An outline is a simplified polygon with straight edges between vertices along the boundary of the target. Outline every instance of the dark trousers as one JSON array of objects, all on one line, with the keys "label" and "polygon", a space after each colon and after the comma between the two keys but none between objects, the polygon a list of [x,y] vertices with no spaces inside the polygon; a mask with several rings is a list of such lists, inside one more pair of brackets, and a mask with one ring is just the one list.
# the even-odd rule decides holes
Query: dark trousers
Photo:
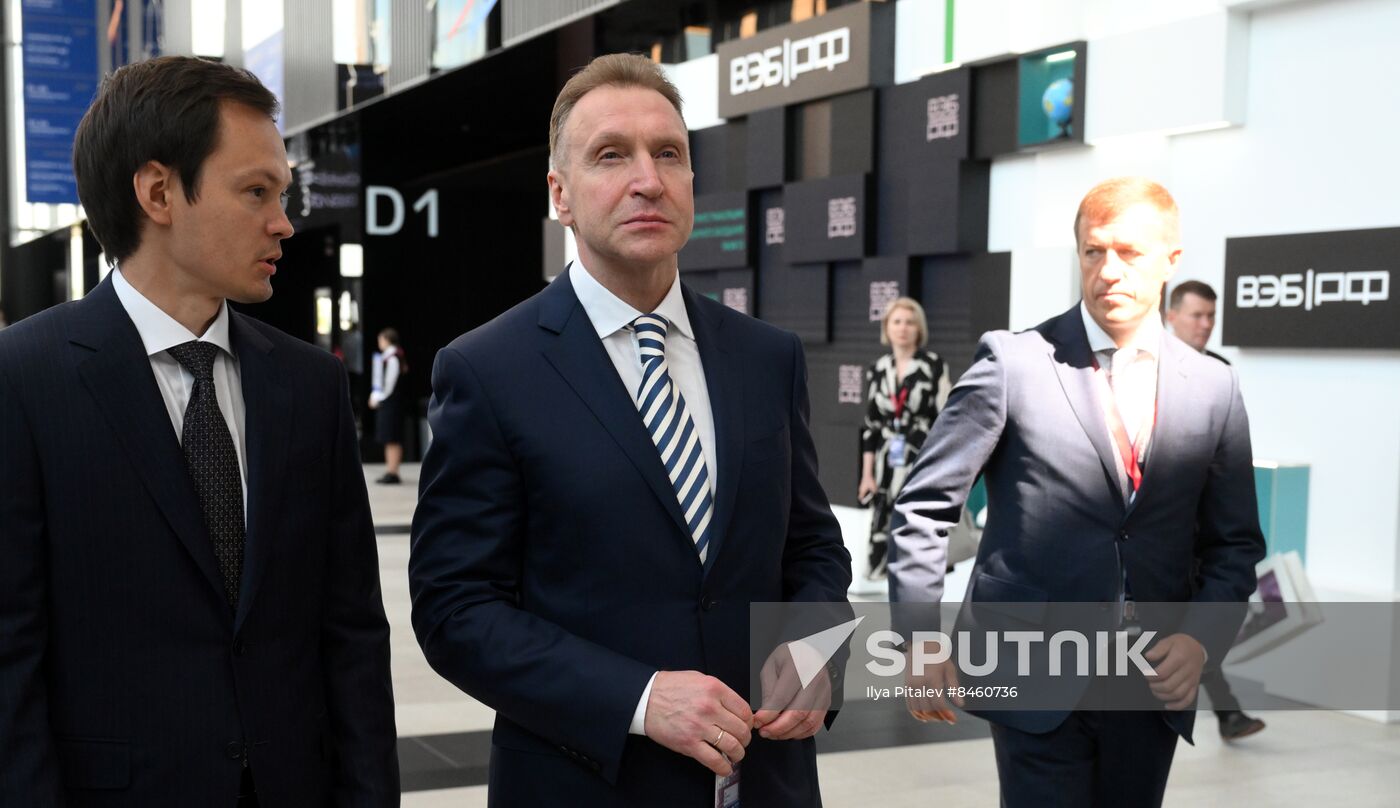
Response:
[{"label": "dark trousers", "polygon": [[1240,711],[1240,705],[1223,673],[1219,668],[1203,670],[1201,681],[1201,685],[1208,694],[1212,709],[1218,716],[1224,712]]},{"label": "dark trousers", "polygon": [[992,729],[1003,808],[1030,806],[1040,808],[1157,808],[1161,805],[1178,737],[1158,712],[1084,710],[1073,713],[1054,731],[1037,735],[993,724]]}]

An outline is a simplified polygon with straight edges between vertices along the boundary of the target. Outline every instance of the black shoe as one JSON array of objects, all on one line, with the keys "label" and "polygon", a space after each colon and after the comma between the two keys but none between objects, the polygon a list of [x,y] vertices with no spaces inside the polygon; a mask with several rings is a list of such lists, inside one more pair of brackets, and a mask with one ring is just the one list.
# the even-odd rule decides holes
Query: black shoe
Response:
[{"label": "black shoe", "polygon": [[387,473],[376,480],[376,484],[393,485],[401,484],[402,480],[397,474]]},{"label": "black shoe", "polygon": [[1239,710],[1221,711],[1218,715],[1220,737],[1227,742],[1241,739],[1257,733],[1265,729],[1266,725],[1264,721],[1250,716]]}]

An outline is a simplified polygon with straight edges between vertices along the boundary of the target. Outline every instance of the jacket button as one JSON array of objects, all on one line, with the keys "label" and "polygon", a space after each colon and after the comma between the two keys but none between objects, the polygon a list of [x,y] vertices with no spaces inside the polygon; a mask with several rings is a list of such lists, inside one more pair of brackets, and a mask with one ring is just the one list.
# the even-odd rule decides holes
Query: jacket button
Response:
[{"label": "jacket button", "polygon": [[233,647],[233,654],[237,657],[241,657],[245,655],[247,648],[245,641],[241,639],[236,640]]},{"label": "jacket button", "polygon": [[243,745],[238,742],[231,742],[226,745],[225,753],[228,758],[234,760],[240,760],[243,756]]},{"label": "jacket button", "polygon": [[715,601],[707,595],[701,598],[700,605],[701,610],[708,612],[715,605]]},{"label": "jacket button", "polygon": [[1125,530],[1120,530],[1116,539],[1121,542],[1126,542],[1129,538],[1129,533]]}]

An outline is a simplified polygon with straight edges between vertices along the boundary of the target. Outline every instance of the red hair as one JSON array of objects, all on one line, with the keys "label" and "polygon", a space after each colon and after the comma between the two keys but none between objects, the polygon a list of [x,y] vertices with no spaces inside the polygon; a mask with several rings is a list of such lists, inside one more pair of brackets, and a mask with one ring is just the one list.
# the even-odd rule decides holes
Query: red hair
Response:
[{"label": "red hair", "polygon": [[1080,240],[1080,225],[1082,221],[1095,222],[1110,221],[1125,209],[1140,203],[1150,204],[1162,214],[1165,241],[1175,243],[1179,237],[1179,215],[1176,202],[1167,189],[1158,183],[1144,177],[1126,176],[1109,179],[1099,183],[1088,192],[1080,203],[1074,222],[1076,245]]}]

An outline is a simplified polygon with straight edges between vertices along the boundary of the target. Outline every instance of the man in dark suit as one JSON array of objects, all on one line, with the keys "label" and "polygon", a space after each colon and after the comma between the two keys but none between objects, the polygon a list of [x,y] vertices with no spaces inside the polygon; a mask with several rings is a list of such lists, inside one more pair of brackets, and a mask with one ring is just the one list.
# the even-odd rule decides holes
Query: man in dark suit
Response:
[{"label": "man in dark suit", "polygon": [[1176,285],[1171,291],[1167,313],[1167,321],[1173,334],[1197,351],[1228,365],[1229,361],[1206,347],[1215,326],[1217,294],[1211,286],[1201,281],[1188,280]]},{"label": "man in dark suit", "polygon": [[[984,472],[988,488],[989,514],[968,593],[969,602],[1098,603],[1129,622],[1138,602],[1242,603],[1255,587],[1254,567],[1265,549],[1258,522],[1247,419],[1234,372],[1165,334],[1157,313],[1162,289],[1181,257],[1176,204],[1162,186],[1142,178],[1119,178],[1095,186],[1081,203],[1075,226],[1084,300],[1072,309],[1023,333],[993,332],[984,335],[973,363],[951,394],[897,504],[895,560],[889,565],[892,601],[936,601],[941,597],[947,530],[956,523],[974,478]],[[1198,608],[1144,654],[1157,673],[1138,682],[1166,707],[1165,711],[1090,710],[990,711],[1004,806],[1160,806],[1177,737],[1191,738],[1197,684],[1206,659],[1223,659],[1235,631]],[[929,678],[948,681],[953,666],[943,664]]]},{"label": "man in dark suit", "polygon": [[809,428],[804,354],[797,338],[692,293],[678,280],[677,257],[693,223],[692,172],[678,93],[655,64],[637,55],[602,56],[564,85],[552,115],[550,193],[560,221],[576,234],[579,259],[539,294],[450,344],[436,358],[429,418],[435,438],[424,462],[410,563],[414,626],[428,661],[447,679],[496,710],[489,788],[492,806],[714,806],[719,778],[738,770],[744,805],[819,806],[813,736],[826,718],[831,686],[824,672],[810,687],[824,690],[815,705],[749,712],[749,605],[753,601],[844,602],[851,562],[818,479]]},{"label": "man in dark suit", "polygon": [[106,78],[77,131],[73,163],[90,227],[116,266],[88,296],[28,318],[0,334],[0,693],[0,805],[134,808],[368,806],[399,804],[387,627],[379,587],[377,554],[343,367],[329,355],[230,309],[228,303],[267,300],[281,241],[293,232],[279,200],[291,180],[275,120],[276,99],[249,73],[214,62],[167,56],[123,68]]},{"label": "man in dark suit", "polygon": [[[1217,294],[1211,286],[1201,281],[1187,280],[1176,285],[1170,293],[1167,320],[1172,332],[1190,347],[1228,366],[1229,362],[1222,356],[1206,348],[1215,326]],[[1201,684],[1209,695],[1213,711],[1217,717],[1219,732],[1223,740],[1234,741],[1256,734],[1267,727],[1263,720],[1249,715],[1243,711],[1219,665],[1215,664],[1207,667],[1202,675]]]}]

